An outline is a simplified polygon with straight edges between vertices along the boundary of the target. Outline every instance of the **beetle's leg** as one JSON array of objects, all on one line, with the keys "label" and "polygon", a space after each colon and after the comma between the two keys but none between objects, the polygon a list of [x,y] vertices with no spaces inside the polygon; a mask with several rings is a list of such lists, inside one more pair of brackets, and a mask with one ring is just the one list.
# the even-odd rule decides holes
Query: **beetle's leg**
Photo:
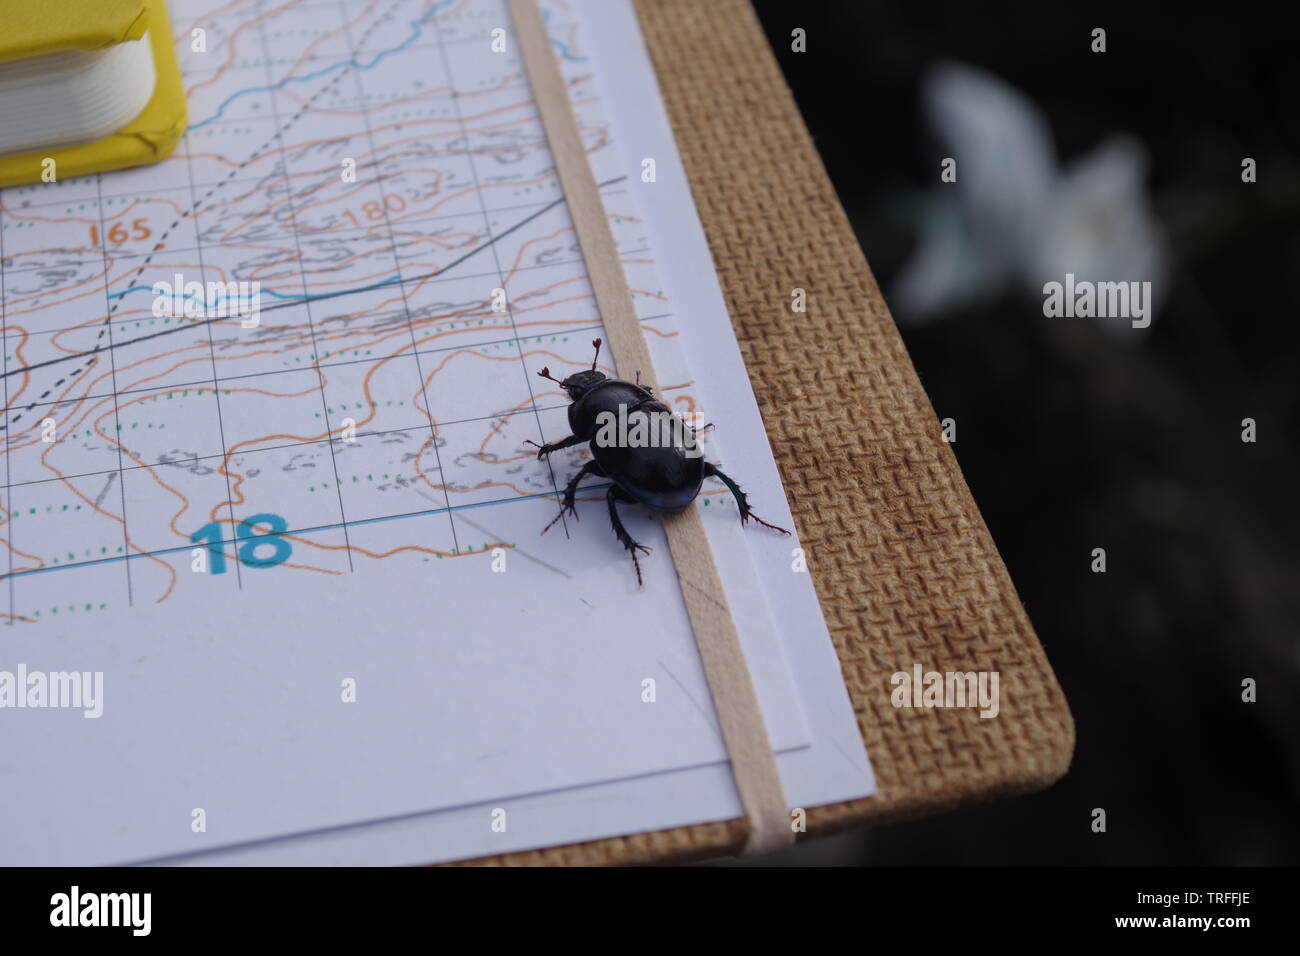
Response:
[{"label": "beetle's leg", "polygon": [[652,387],[647,385],[643,385],[640,380],[640,371],[638,368],[635,378],[635,384],[639,387],[645,389],[653,398],[654,392]]},{"label": "beetle's leg", "polygon": [[726,485],[736,499],[740,515],[740,519],[743,525],[751,517],[762,525],[787,535],[791,534],[788,530],[771,524],[760,518],[749,506],[747,496],[731,478],[711,463],[705,462],[705,476],[711,476],[716,477]]},{"label": "beetle's leg", "polygon": [[607,496],[608,508],[613,529],[619,542],[628,550],[632,557],[639,587],[643,585],[642,577],[637,556],[638,549],[649,555],[650,549],[634,541],[628,533],[622,522],[616,507],[616,502],[622,500],[635,503],[634,499],[626,495],[616,484],[608,489]]},{"label": "beetle's leg", "polygon": [[571,435],[566,438],[558,442],[548,443],[544,445],[539,445],[535,442],[531,440],[525,440],[525,444],[530,444],[539,449],[536,458],[541,459],[553,452],[579,444],[587,440],[576,435]]},{"label": "beetle's leg", "polygon": [[581,480],[588,475],[599,477],[605,477],[604,473],[595,461],[589,461],[571,479],[566,486],[563,495],[560,512],[541,532],[543,534],[562,518],[566,511],[571,512],[577,521],[576,502],[575,497],[578,486]]}]

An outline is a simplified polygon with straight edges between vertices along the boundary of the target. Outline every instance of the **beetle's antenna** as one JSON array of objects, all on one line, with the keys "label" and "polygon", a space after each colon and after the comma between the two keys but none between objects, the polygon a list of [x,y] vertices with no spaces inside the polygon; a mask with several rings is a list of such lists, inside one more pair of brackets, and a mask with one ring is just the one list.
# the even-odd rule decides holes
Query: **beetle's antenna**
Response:
[{"label": "beetle's antenna", "polygon": [[593,358],[593,362],[591,368],[594,372],[602,343],[602,338],[597,338],[592,342],[595,349],[595,354]]},{"label": "beetle's antenna", "polygon": [[549,367],[544,367],[537,373],[539,377],[542,377],[548,379],[562,385],[561,380],[554,378],[549,371]]}]

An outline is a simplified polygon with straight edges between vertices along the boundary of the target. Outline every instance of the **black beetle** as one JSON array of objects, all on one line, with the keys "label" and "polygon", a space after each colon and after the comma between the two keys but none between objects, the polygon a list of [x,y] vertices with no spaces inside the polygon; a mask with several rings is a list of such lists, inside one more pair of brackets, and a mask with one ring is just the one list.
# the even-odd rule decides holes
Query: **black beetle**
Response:
[{"label": "black beetle", "polygon": [[[638,584],[643,583],[636,552],[651,550],[631,539],[617,512],[616,501],[639,503],[655,511],[672,514],[684,510],[698,495],[705,477],[721,479],[736,499],[742,524],[751,517],[764,526],[788,535],[789,531],[764,521],[754,513],[743,490],[715,465],[705,461],[693,439],[696,431],[679,418],[645,386],[610,378],[595,368],[602,341],[599,337],[592,342],[596,352],[591,368],[558,380],[545,367],[537,374],[559,384],[572,400],[567,415],[573,434],[557,442],[537,446],[539,460],[555,451],[588,442],[593,456],[565,487],[560,513],[542,531],[548,530],[568,511],[577,518],[575,498],[579,482],[586,476],[607,477],[613,481],[606,495],[610,519],[616,536],[633,558]],[[662,424],[674,420],[676,424],[667,441],[649,445],[596,441],[603,426],[612,423],[608,415],[618,419],[631,432],[637,428],[637,419],[642,418],[642,433],[663,436]]]}]

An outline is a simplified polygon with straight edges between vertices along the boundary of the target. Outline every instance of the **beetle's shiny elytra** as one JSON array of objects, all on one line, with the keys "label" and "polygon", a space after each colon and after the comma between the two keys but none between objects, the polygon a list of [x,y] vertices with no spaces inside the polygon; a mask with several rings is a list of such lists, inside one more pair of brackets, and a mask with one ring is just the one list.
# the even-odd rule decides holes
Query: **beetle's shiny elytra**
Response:
[{"label": "beetle's shiny elytra", "polygon": [[[635,542],[626,531],[615,506],[618,501],[639,503],[661,513],[680,513],[698,496],[705,477],[716,477],[724,483],[735,497],[743,525],[750,517],[764,526],[788,535],[788,531],[764,521],[754,513],[743,490],[728,476],[706,460],[679,438],[669,442],[635,447],[594,441],[604,416],[616,415],[634,423],[637,416],[656,419],[674,413],[645,386],[610,378],[595,368],[602,341],[598,338],[592,343],[596,351],[591,368],[558,380],[545,367],[537,374],[559,384],[572,400],[567,412],[572,435],[560,441],[538,446],[537,458],[542,459],[554,451],[589,442],[593,458],[566,484],[560,512],[542,531],[548,530],[568,511],[576,516],[576,490],[585,476],[604,477],[612,481],[606,496],[611,523],[618,540],[632,555],[638,583],[643,583],[636,552],[650,553],[648,548]],[[678,437],[695,430],[682,422],[682,430],[672,430]]]}]

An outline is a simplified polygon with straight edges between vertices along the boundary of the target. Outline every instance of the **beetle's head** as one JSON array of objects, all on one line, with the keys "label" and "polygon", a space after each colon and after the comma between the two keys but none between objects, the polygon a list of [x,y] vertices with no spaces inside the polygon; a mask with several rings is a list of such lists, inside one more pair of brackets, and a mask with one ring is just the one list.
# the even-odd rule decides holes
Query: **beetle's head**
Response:
[{"label": "beetle's head", "polygon": [[594,370],[585,370],[569,376],[560,383],[561,387],[567,392],[571,399],[575,401],[579,399],[598,384],[607,378],[604,373]]},{"label": "beetle's head", "polygon": [[607,380],[607,376],[603,372],[597,371],[595,367],[602,341],[599,337],[593,341],[596,352],[591,369],[578,372],[568,376],[562,380],[554,378],[550,373],[548,367],[544,367],[538,372],[539,376],[558,383],[574,402],[576,401],[599,384]]}]

